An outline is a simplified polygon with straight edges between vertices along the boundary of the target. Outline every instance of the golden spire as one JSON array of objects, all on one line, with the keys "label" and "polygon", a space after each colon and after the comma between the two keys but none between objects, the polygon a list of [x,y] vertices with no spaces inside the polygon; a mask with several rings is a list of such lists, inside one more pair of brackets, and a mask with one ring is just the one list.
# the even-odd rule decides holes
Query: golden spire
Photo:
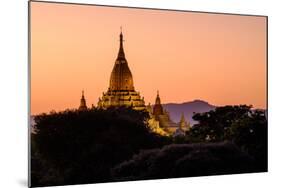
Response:
[{"label": "golden spire", "polygon": [[120,36],[120,46],[117,59],[116,60],[113,69],[111,73],[109,90],[112,91],[122,91],[120,90],[127,91],[134,91],[133,80],[132,74],[129,68],[125,55],[123,47],[123,36],[122,31],[121,29]]},{"label": "golden spire", "polygon": [[86,101],[84,95],[84,90],[82,90],[82,96],[80,100],[80,103],[79,110],[87,110]]},{"label": "golden spire", "polygon": [[122,25],[120,28],[120,36],[119,34],[120,41],[120,45],[118,55],[117,60],[125,60],[125,55],[123,47],[123,40],[124,42],[123,38],[122,29]]},{"label": "golden spire", "polygon": [[182,112],[181,117],[179,124],[179,128],[182,129],[186,126],[186,121],[184,116],[184,112],[183,114]]},{"label": "golden spire", "polygon": [[157,95],[156,99],[155,104],[161,104],[161,102],[159,94],[159,90],[157,90]]},{"label": "golden spire", "polygon": [[164,113],[163,107],[162,107],[160,98],[158,89],[157,92],[157,98],[156,96],[155,104],[153,108],[153,114],[157,116],[159,115],[163,115]]}]

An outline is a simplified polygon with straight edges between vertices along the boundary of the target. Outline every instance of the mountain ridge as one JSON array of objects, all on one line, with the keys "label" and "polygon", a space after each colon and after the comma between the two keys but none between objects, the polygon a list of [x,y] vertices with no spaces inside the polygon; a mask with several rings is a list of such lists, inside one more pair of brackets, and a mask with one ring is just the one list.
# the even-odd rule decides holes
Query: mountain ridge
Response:
[{"label": "mountain ridge", "polygon": [[179,122],[180,120],[181,114],[184,113],[185,119],[192,125],[196,123],[197,122],[193,120],[192,117],[194,113],[200,113],[207,112],[216,108],[217,107],[203,100],[197,99],[196,100],[184,102],[182,103],[166,103],[162,104],[163,108],[169,112],[171,120],[175,122]]}]

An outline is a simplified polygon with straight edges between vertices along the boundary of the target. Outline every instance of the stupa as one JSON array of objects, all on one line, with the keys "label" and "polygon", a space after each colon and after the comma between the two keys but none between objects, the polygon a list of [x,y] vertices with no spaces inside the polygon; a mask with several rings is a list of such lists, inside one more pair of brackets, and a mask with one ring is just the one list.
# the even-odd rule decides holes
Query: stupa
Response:
[{"label": "stupa", "polygon": [[113,69],[111,73],[108,90],[102,94],[102,97],[98,101],[98,105],[97,103],[98,108],[106,109],[110,107],[120,107],[124,106],[127,107],[131,107],[136,110],[145,110],[146,106],[145,107],[145,102],[143,97],[141,97],[139,92],[135,91],[133,80],[133,77],[126,59],[123,47],[123,35],[121,29],[120,38],[120,43],[119,50],[116,61],[115,61]]}]

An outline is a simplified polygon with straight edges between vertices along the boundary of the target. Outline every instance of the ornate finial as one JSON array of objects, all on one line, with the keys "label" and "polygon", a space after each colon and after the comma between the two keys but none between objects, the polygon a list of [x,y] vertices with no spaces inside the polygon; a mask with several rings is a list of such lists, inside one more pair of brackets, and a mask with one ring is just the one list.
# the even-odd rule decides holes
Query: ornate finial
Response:
[{"label": "ornate finial", "polygon": [[118,55],[117,60],[124,60],[125,59],[125,55],[123,47],[123,40],[124,42],[123,38],[122,29],[122,25],[120,28],[121,32],[119,38],[120,36],[120,45]]},{"label": "ornate finial", "polygon": [[84,90],[82,90],[82,96],[80,102],[79,110],[87,110],[86,101],[84,95]]},{"label": "ornate finial", "polygon": [[84,96],[84,90],[82,90],[82,99],[86,98]]},{"label": "ornate finial", "polygon": [[155,104],[161,104],[161,102],[159,94],[159,90],[157,90],[157,94]]},{"label": "ornate finial", "polygon": [[[123,39],[122,26],[120,26],[120,41],[122,37],[122,39]],[[123,41],[124,40],[122,40],[122,41]]]}]

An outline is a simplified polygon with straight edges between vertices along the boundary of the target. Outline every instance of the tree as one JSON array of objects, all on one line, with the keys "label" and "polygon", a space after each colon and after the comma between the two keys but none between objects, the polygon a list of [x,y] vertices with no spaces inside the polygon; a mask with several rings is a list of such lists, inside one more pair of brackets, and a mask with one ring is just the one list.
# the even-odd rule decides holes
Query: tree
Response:
[{"label": "tree", "polygon": [[267,122],[264,110],[253,110],[252,106],[242,105],[238,106],[230,106],[218,107],[214,110],[208,112],[195,114],[193,117],[194,120],[199,121],[191,129],[187,134],[187,138],[188,142],[210,142],[229,141],[233,142],[238,145],[241,149],[249,154],[255,158],[256,162],[256,166],[259,166],[261,171],[267,171]]},{"label": "tree", "polygon": [[222,142],[218,143],[208,143],[186,144],[172,144],[159,149],[145,150],[136,155],[134,155],[132,159],[124,162],[118,165],[112,170],[113,176],[116,180],[141,180],[146,179],[167,178],[186,177],[208,175],[230,174],[237,173],[247,173],[256,171],[253,160],[250,156],[243,152],[235,145],[229,142]]},{"label": "tree", "polygon": [[[32,149],[33,156],[37,156],[37,161],[42,164],[42,162],[50,164],[42,169],[38,168],[34,169],[39,171],[33,171],[33,175],[41,175],[41,178],[37,176],[37,179],[45,180],[34,182],[33,186],[48,185],[55,185],[100,182],[112,181],[110,174],[111,168],[117,164],[126,160],[130,159],[132,155],[143,149],[155,148],[169,143],[169,139],[158,135],[151,132],[146,123],[147,113],[143,111],[137,111],[126,108],[114,109],[103,110],[93,109],[85,111],[69,110],[61,112],[54,112],[50,114],[42,114],[35,117],[35,129],[36,133],[33,135],[32,142],[36,147]],[[48,172],[47,170],[50,165],[55,176],[44,174],[44,171]],[[48,176],[49,179],[43,178],[43,176]]]},{"label": "tree", "polygon": [[257,166],[259,166],[261,171],[263,171],[268,168],[267,167],[267,162],[268,136],[267,121],[265,116],[265,112],[260,110],[256,110],[251,112],[248,116],[233,123],[229,130],[228,131],[228,138],[232,140],[239,146],[240,146],[242,150],[247,152],[248,153],[256,159]]},{"label": "tree", "polygon": [[251,110],[252,106],[242,105],[238,106],[230,106],[218,107],[214,110],[212,110],[208,112],[202,113],[198,113],[193,116],[193,119],[199,122],[198,124],[195,124],[192,128],[190,132],[190,136],[192,137],[196,137],[196,140],[212,142],[216,142],[225,140],[227,137],[226,132],[227,134],[227,130],[231,127],[233,123],[237,121],[247,117],[252,113]]}]

